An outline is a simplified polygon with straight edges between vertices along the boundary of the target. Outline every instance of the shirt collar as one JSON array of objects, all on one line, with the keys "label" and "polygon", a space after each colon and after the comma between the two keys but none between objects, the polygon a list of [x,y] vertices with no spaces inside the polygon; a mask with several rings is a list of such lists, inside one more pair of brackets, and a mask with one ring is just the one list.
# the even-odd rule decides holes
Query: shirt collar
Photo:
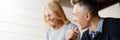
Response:
[{"label": "shirt collar", "polygon": [[[97,31],[95,32],[99,32],[102,33],[102,28],[104,19],[102,18],[100,18],[97,26]],[[89,34],[96,34],[91,31],[89,31]]]},{"label": "shirt collar", "polygon": [[103,33],[102,32],[103,23],[104,19],[102,17],[99,21],[98,25],[97,26],[97,32]]}]

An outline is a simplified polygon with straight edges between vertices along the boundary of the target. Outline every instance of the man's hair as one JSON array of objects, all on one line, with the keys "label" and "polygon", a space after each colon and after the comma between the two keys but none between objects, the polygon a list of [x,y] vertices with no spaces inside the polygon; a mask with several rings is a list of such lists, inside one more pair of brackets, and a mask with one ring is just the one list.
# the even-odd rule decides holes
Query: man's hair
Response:
[{"label": "man's hair", "polygon": [[74,1],[70,3],[75,4],[79,3],[79,6],[85,7],[83,8],[86,9],[91,12],[90,14],[94,17],[95,16],[99,17],[98,12],[98,5],[97,0],[77,0],[79,1],[72,0]]}]

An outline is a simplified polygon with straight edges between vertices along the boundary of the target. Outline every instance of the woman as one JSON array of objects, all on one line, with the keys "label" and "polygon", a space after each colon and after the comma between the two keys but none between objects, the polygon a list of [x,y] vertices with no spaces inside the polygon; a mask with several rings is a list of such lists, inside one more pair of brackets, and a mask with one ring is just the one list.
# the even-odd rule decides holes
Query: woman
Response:
[{"label": "woman", "polygon": [[[67,31],[78,27],[74,24],[71,23],[66,17],[62,8],[59,3],[55,1],[50,1],[50,2],[48,2],[48,4],[45,6],[45,13],[44,13],[45,24],[48,24],[50,26],[50,29],[46,32],[46,38],[45,38],[46,40],[66,40],[66,33]],[[77,39],[79,39],[81,37],[77,36]],[[78,31],[78,35],[80,35],[80,32]],[[78,29],[77,30],[78,30]]]}]

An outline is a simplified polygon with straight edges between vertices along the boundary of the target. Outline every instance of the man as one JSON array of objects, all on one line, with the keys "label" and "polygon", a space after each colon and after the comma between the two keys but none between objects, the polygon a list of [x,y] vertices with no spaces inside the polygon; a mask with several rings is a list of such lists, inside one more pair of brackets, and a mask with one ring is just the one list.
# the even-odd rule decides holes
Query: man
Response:
[{"label": "man", "polygon": [[78,1],[72,0],[72,5],[74,6],[73,11],[74,17],[74,21],[79,22],[77,23],[81,26],[80,27],[82,30],[88,28],[84,33],[83,32],[82,39],[80,40],[120,40],[120,30],[119,32],[120,28],[120,19],[118,18],[101,18],[98,14],[98,6],[100,5],[97,4],[97,0],[82,0]]}]

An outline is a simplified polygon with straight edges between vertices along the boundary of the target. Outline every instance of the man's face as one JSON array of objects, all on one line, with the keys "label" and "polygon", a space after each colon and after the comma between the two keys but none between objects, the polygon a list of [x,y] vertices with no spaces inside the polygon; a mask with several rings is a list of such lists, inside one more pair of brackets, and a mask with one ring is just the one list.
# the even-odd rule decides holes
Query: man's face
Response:
[{"label": "man's face", "polygon": [[79,6],[79,4],[75,4],[73,10],[74,17],[74,21],[78,23],[80,26],[82,30],[86,28],[87,28],[88,24],[87,17],[85,16],[87,16],[85,11],[84,11],[82,7]]}]

